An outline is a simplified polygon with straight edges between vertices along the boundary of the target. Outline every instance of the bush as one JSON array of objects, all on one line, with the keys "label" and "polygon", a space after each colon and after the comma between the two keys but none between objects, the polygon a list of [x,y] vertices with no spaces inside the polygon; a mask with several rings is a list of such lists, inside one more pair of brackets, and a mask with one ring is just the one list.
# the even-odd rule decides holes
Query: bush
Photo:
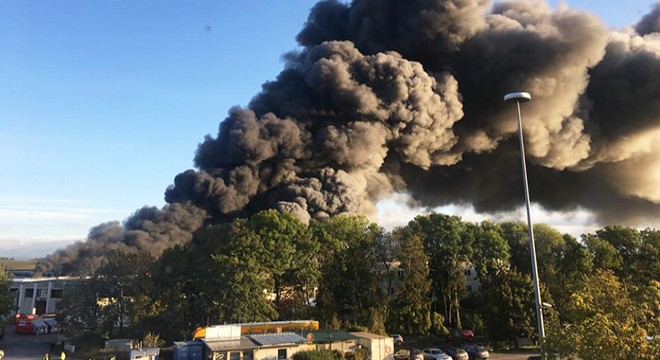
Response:
[{"label": "bush", "polygon": [[344,358],[341,353],[337,351],[333,350],[313,350],[309,351],[304,351],[293,354],[292,360],[339,360]]},{"label": "bush", "polygon": [[105,344],[105,338],[98,334],[85,334],[73,340],[76,347],[76,352],[81,352],[85,353],[90,352],[95,352],[103,348]]},{"label": "bush", "polygon": [[160,347],[166,344],[164,340],[160,339],[160,334],[156,334],[149,332],[143,337],[142,344],[145,347]]}]

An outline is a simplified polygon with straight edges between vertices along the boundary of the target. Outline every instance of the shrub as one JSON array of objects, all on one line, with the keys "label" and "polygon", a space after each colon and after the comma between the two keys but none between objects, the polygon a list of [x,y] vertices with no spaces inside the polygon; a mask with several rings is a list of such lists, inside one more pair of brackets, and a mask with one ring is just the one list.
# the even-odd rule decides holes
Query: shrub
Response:
[{"label": "shrub", "polygon": [[337,351],[331,350],[311,350],[309,351],[305,351],[299,352],[293,355],[292,360],[339,360],[344,358],[341,353]]}]

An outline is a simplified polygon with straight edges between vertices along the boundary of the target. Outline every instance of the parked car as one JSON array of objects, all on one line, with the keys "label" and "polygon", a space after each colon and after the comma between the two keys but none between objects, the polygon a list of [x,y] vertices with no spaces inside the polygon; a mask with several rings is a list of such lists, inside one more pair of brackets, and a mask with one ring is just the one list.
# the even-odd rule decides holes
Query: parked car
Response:
[{"label": "parked car", "polygon": [[467,352],[470,359],[485,359],[489,357],[489,352],[484,348],[480,346],[472,345],[468,345],[463,348]]},{"label": "parked car", "polygon": [[445,352],[449,355],[450,355],[453,360],[469,360],[469,356],[467,352],[464,350],[460,348],[453,347],[445,348]]},{"label": "parked car", "polygon": [[425,360],[424,354],[419,350],[415,349],[412,352],[408,349],[403,348],[398,350],[394,353],[394,358],[397,360]]},{"label": "parked car", "polygon": [[423,350],[422,351],[423,355],[426,360],[452,360],[451,356],[445,353],[445,352],[438,348],[428,348]]},{"label": "parked car", "polygon": [[466,342],[470,342],[474,341],[475,336],[473,330],[464,329],[462,330],[454,330],[447,335],[447,340],[457,342],[461,341]]},{"label": "parked car", "polygon": [[393,334],[390,336],[392,336],[394,343],[395,346],[400,346],[403,344],[404,340],[402,336],[403,335],[397,334]]},{"label": "parked car", "polygon": [[474,331],[465,329],[461,331],[461,337],[462,341],[465,341],[470,342],[474,341],[474,337],[475,337],[473,332]]}]

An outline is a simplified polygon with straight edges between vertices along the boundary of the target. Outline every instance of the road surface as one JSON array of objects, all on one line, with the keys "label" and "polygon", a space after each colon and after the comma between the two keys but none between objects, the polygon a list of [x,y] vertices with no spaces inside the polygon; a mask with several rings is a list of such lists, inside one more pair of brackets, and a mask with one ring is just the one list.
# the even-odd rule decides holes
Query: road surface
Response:
[{"label": "road surface", "polygon": [[[51,341],[59,345],[63,337],[59,334],[30,335],[26,334],[15,334],[14,326],[5,326],[4,338],[0,342],[0,349],[4,350],[5,356],[2,360],[41,360],[46,353],[49,352],[49,348]],[[59,346],[50,357],[51,360],[59,359],[60,355]]]}]

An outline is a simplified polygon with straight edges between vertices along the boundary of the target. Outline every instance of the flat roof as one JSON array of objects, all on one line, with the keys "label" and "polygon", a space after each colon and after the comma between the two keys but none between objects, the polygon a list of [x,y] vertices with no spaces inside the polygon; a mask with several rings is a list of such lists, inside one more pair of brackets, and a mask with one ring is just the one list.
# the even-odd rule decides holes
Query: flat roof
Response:
[{"label": "flat roof", "polygon": [[386,339],[390,338],[389,336],[385,336],[371,333],[363,332],[352,332],[350,333],[360,338],[377,339]]},{"label": "flat roof", "polygon": [[248,335],[246,336],[259,345],[270,345],[293,344],[307,343],[307,339],[299,335],[291,332],[285,333],[280,333],[258,334],[254,334]]},{"label": "flat roof", "polygon": [[229,340],[213,340],[209,341],[203,338],[202,341],[212,352],[221,352],[234,350],[251,349],[259,348],[254,342],[249,339],[245,338]]},{"label": "flat roof", "polygon": [[38,283],[56,281],[67,281],[76,280],[80,278],[68,277],[43,277],[41,278],[16,278],[12,279],[12,283],[16,284],[33,283]]},{"label": "flat roof", "polygon": [[340,341],[351,340],[357,339],[357,336],[354,335],[342,330],[332,329],[323,330],[311,331],[314,338],[312,343],[328,343],[336,341]]}]

